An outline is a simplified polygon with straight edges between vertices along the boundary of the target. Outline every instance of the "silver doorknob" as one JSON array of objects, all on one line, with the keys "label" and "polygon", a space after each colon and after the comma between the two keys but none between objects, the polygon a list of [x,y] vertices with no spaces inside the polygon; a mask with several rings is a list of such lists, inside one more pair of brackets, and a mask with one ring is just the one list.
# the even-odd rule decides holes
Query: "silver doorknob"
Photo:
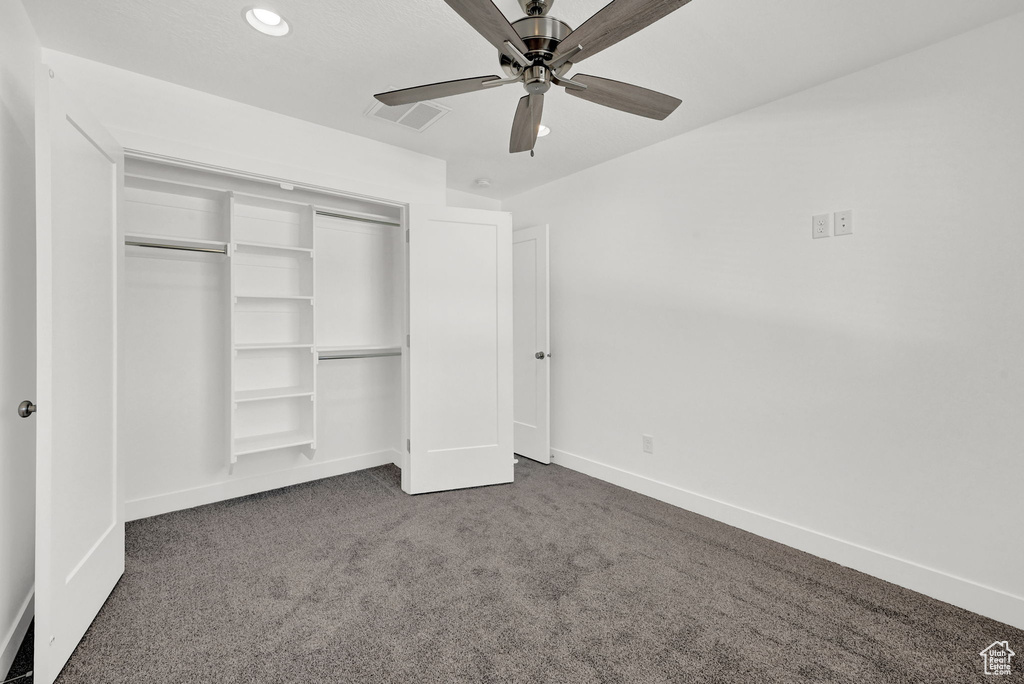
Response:
[{"label": "silver doorknob", "polygon": [[27,418],[36,411],[37,406],[28,400],[25,400],[19,405],[18,410],[18,414],[20,417]]},{"label": "silver doorknob", "polygon": [[546,356],[545,352],[541,351],[535,353],[535,358],[539,360],[543,360]]}]

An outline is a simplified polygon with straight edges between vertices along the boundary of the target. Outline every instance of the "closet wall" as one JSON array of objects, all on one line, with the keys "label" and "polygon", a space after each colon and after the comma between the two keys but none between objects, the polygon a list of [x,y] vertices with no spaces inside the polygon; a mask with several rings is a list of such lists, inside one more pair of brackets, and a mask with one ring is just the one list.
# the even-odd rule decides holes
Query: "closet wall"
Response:
[{"label": "closet wall", "polygon": [[126,149],[196,161],[227,169],[244,169],[254,173],[326,188],[342,188],[351,193],[405,203],[446,204],[446,165],[443,160],[233,101],[68,54],[44,49],[43,59]]},{"label": "closet wall", "polygon": [[398,206],[281,188],[275,185],[130,159],[126,166],[125,241],[191,248],[179,250],[126,246],[125,301],[122,316],[123,381],[122,442],[128,520],[396,461],[405,439],[401,342],[405,325],[403,212]]}]

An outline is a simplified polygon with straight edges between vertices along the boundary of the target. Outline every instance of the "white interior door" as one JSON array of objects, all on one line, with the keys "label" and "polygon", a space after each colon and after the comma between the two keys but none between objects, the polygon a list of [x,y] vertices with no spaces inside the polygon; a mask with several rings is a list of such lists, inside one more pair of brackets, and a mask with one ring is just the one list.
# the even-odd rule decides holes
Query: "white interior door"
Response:
[{"label": "white interior door", "polygon": [[514,354],[514,445],[516,454],[544,463],[550,463],[550,424],[549,411],[550,397],[549,342],[548,226],[544,225],[513,231]]},{"label": "white interior door", "polygon": [[37,437],[35,682],[53,683],[124,570],[124,518],[117,461],[116,416],[117,303],[124,244],[117,226],[123,174],[123,152],[116,142],[73,101],[45,66],[38,76],[36,133],[37,153]]},{"label": "white interior door", "polygon": [[512,252],[510,214],[498,212],[440,207],[414,207],[410,214],[409,260],[409,408],[410,450],[402,475],[403,490],[412,494],[512,482],[514,465],[512,415]]}]

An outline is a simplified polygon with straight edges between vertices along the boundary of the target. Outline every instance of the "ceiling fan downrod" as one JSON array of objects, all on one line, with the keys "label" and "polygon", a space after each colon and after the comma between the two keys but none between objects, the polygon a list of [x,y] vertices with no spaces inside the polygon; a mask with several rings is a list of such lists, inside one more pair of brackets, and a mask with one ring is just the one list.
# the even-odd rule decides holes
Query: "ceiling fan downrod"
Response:
[{"label": "ceiling fan downrod", "polygon": [[554,0],[519,0],[519,3],[524,13],[528,16],[543,16],[549,11]]}]

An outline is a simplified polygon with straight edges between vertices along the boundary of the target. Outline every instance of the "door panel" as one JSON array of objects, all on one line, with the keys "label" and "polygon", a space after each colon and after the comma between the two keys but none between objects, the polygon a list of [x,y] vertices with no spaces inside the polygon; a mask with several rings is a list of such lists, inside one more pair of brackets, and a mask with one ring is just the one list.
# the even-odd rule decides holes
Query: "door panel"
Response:
[{"label": "door panel", "polygon": [[[513,234],[514,348],[514,441],[516,454],[544,463],[550,463],[550,424],[549,411],[550,395],[549,324],[548,303],[549,297],[548,274],[548,229],[547,225],[517,230]],[[544,356],[538,360],[537,354],[542,352]]]},{"label": "door panel", "polygon": [[123,248],[117,225],[123,174],[123,154],[117,143],[76,104],[45,67],[38,78],[37,103],[37,443],[35,680],[48,684],[56,678],[124,570],[124,519],[117,460],[117,306]]},{"label": "door panel", "polygon": [[425,206],[410,212],[409,281],[410,371],[410,452],[407,468],[403,468],[403,489],[411,494],[509,482],[513,479],[512,418],[511,269],[511,219],[507,213]]}]

